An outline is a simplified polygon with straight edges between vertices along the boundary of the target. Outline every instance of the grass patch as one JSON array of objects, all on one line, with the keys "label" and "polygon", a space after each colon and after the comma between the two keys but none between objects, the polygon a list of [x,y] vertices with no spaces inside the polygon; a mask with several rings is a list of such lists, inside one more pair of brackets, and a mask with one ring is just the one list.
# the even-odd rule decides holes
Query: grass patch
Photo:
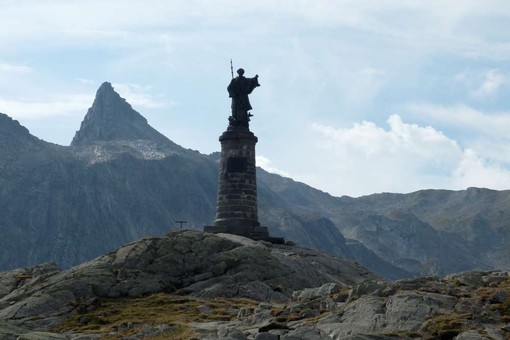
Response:
[{"label": "grass patch", "polygon": [[27,280],[32,278],[32,275],[28,274],[17,274],[19,275],[15,275],[14,277],[18,282]]},{"label": "grass patch", "polygon": [[58,332],[70,331],[74,333],[89,334],[103,334],[105,339],[118,339],[141,332],[144,324],[149,326],[168,325],[172,327],[171,333],[166,333],[161,336],[152,337],[151,339],[166,339],[170,337],[177,340],[192,339],[196,336],[189,323],[196,322],[219,321],[229,321],[237,317],[238,310],[243,307],[249,307],[253,308],[258,305],[258,302],[246,299],[226,299],[222,298],[208,299],[200,299],[192,297],[171,295],[161,293],[139,298],[128,298],[102,299],[98,308],[92,311],[73,315],[53,331]]},{"label": "grass patch", "polygon": [[498,309],[501,314],[501,316],[505,318],[507,321],[510,320],[510,296],[507,296],[503,302],[498,306]]},{"label": "grass patch", "polygon": [[467,329],[467,323],[471,320],[473,316],[469,313],[464,314],[454,313],[448,314],[438,314],[429,319],[425,327],[425,332],[437,338],[448,338],[444,336],[447,333],[454,334],[458,334]]}]

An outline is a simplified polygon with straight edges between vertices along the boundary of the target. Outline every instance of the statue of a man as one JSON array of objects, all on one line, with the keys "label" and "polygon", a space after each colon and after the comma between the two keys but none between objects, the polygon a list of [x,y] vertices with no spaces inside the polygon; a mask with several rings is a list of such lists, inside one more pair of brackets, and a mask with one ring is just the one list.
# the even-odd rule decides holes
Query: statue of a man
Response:
[{"label": "statue of a man", "polygon": [[232,80],[227,88],[229,95],[232,99],[232,116],[229,118],[230,126],[237,126],[249,128],[248,122],[251,115],[247,112],[252,109],[248,96],[256,87],[260,86],[258,82],[258,75],[252,78],[248,78],[244,77],[244,69],[240,68],[237,72],[238,76]]}]

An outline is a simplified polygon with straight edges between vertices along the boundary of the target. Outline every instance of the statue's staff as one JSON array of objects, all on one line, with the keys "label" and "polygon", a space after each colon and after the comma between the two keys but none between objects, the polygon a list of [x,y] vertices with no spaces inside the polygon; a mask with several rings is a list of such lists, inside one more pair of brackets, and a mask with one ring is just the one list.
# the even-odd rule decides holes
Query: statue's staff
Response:
[{"label": "statue's staff", "polygon": [[231,68],[231,72],[232,80],[234,78],[233,69],[232,59],[230,59]]}]

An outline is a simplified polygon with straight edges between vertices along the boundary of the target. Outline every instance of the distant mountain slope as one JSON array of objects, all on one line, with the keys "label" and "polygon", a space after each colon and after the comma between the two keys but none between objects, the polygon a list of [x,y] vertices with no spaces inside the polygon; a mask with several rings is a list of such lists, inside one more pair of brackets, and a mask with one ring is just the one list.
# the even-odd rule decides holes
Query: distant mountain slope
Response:
[{"label": "distant mountain slope", "polygon": [[[0,264],[0,270],[24,267],[51,260],[68,267],[98,256],[121,245],[147,235],[161,236],[174,227],[176,220],[187,220],[187,227],[200,229],[214,220],[218,172],[217,155],[205,155],[179,146],[158,132],[116,92],[109,83],[104,83],[97,92],[96,97],[71,145],[67,147],[51,144],[34,137],[17,122],[0,113]],[[510,268],[510,208],[510,192],[471,188],[465,191],[425,190],[410,194],[379,194],[359,198],[335,197],[304,184],[258,169],[259,216],[262,224],[268,226],[272,234],[342,257],[355,259],[372,271],[391,279],[415,275],[442,274],[463,270],[483,268]]]},{"label": "distant mountain slope", "polygon": [[[301,183],[297,183],[289,179],[279,180],[279,175],[265,174],[264,182],[274,191],[284,196],[289,209],[293,211],[304,211],[313,210],[332,221],[348,240],[353,239],[359,243],[347,242],[352,245],[361,243],[385,261],[399,268],[418,275],[435,275],[474,269],[487,268],[510,269],[510,190],[498,191],[480,188],[471,188],[459,191],[441,190],[423,190],[408,194],[383,193],[356,198],[346,197],[334,197]],[[370,269],[376,269],[369,262],[362,263]]]},{"label": "distant mountain slope", "polygon": [[63,151],[66,148],[43,141],[30,134],[30,132],[17,121],[0,112],[0,171],[4,174],[16,172],[19,169],[31,166],[33,158],[39,161],[43,161],[48,158],[50,154]]}]

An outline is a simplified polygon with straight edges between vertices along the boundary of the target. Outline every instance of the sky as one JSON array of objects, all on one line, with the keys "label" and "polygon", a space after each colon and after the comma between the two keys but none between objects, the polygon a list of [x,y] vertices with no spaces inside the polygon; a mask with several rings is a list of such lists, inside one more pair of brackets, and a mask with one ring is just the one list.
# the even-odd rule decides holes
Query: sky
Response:
[{"label": "sky", "polygon": [[258,137],[257,164],[265,169],[307,184],[336,196],[359,196],[383,192],[407,193],[423,189],[463,190],[469,187],[484,187],[500,190],[510,189],[510,2],[506,0],[257,0],[253,1],[159,0],[0,0],[0,111],[17,120],[39,138],[59,145],[69,145],[101,84],[106,81],[159,131],[181,146],[207,154],[220,150],[218,138],[228,125],[230,102],[226,88],[231,79],[230,58],[235,69],[243,67],[249,77],[259,75],[260,86],[250,96],[253,117],[249,127]]}]

